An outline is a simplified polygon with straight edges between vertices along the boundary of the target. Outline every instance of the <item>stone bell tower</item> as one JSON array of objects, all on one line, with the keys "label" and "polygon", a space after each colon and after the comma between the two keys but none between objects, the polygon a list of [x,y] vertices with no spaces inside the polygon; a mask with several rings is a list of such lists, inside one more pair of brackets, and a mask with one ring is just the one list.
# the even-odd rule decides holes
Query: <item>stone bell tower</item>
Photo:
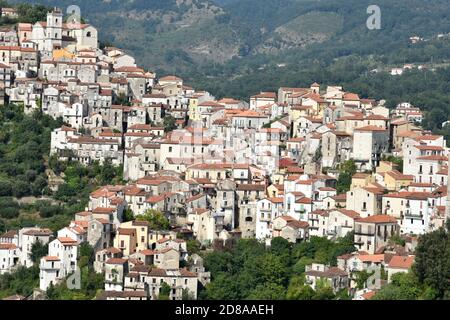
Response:
[{"label": "stone bell tower", "polygon": [[53,49],[61,48],[62,44],[62,38],[63,16],[62,11],[58,8],[54,8],[53,11],[47,14],[47,20],[45,40],[45,50],[49,52],[53,52]]}]

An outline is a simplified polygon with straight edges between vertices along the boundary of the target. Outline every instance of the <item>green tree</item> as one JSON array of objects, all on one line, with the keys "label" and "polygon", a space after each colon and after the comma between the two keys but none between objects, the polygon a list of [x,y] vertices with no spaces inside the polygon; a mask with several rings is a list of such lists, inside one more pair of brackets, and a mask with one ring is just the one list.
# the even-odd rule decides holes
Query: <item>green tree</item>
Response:
[{"label": "green tree", "polygon": [[313,300],[331,300],[335,298],[335,295],[331,286],[331,285],[327,279],[318,279],[316,283],[316,292],[313,298]]},{"label": "green tree", "polygon": [[191,239],[186,241],[187,250],[190,255],[195,254],[200,252],[201,245],[199,241],[194,239]]},{"label": "green tree", "polygon": [[34,288],[39,286],[39,265],[35,265],[29,268],[21,266],[11,273],[7,273],[0,276],[0,299],[9,296],[16,294],[26,296],[24,297],[30,296],[33,292]]},{"label": "green tree", "polygon": [[293,273],[299,275],[304,273],[307,265],[311,265],[314,261],[312,258],[305,256],[303,257],[301,257],[294,265],[292,269]]},{"label": "green tree", "polygon": [[366,288],[367,284],[367,281],[369,278],[373,273],[368,273],[367,271],[363,270],[364,271],[359,271],[354,273],[356,284],[357,282],[357,289],[361,290],[362,289]]},{"label": "green tree", "polygon": [[353,160],[349,160],[339,165],[339,175],[336,188],[338,193],[343,193],[349,191],[350,189],[352,177],[356,172],[356,165],[354,161]]},{"label": "green tree", "polygon": [[128,208],[124,210],[123,215],[123,222],[135,221],[135,217],[133,211],[129,208]]},{"label": "green tree", "polygon": [[188,290],[190,289],[183,289],[182,292],[182,298],[183,302],[185,300],[195,300],[195,298],[193,294]]},{"label": "green tree", "polygon": [[164,117],[163,124],[165,132],[170,132],[177,128],[176,124],[176,120],[173,116],[169,115],[168,115]]},{"label": "green tree", "polygon": [[85,257],[86,258],[89,265],[92,265],[95,259],[94,252],[95,254],[94,249],[88,242],[84,242],[80,244],[79,248],[79,252],[80,258],[83,257]]},{"label": "green tree", "polygon": [[149,222],[149,227],[153,230],[168,230],[170,226],[169,220],[165,217],[163,213],[159,211],[151,209],[148,209],[144,214],[137,216],[136,220],[141,221],[145,221]]},{"label": "green tree", "polygon": [[392,282],[383,287],[375,295],[372,299],[375,300],[414,300],[419,298],[421,294],[422,289],[415,275],[411,272],[407,273],[397,273],[392,276]]},{"label": "green tree", "polygon": [[290,300],[313,300],[313,299],[315,295],[315,291],[308,285],[303,285],[294,288],[290,288],[287,295],[287,299]]},{"label": "green tree", "polygon": [[437,291],[437,296],[441,298],[449,294],[450,288],[450,283],[448,277],[450,274],[450,238],[448,232],[442,228],[433,232],[422,235],[419,239],[416,249],[416,253],[415,262],[413,266],[413,270],[420,284],[424,284]]},{"label": "green tree", "polygon": [[160,300],[169,300],[170,298],[170,294],[171,290],[170,286],[166,283],[164,282],[161,287],[160,290],[158,298]]},{"label": "green tree", "polygon": [[36,242],[32,244],[30,256],[31,261],[35,264],[37,264],[39,263],[41,258],[47,255],[48,251],[48,244],[44,244],[41,240],[37,240]]},{"label": "green tree", "polygon": [[403,246],[401,247],[405,246],[406,242],[401,236],[397,235],[393,235],[389,240],[389,242],[393,244]]},{"label": "green tree", "polygon": [[262,284],[257,286],[250,294],[248,298],[248,299],[253,300],[283,300],[286,298],[285,293],[286,295],[286,291],[284,287],[278,284],[269,282],[269,283]]}]

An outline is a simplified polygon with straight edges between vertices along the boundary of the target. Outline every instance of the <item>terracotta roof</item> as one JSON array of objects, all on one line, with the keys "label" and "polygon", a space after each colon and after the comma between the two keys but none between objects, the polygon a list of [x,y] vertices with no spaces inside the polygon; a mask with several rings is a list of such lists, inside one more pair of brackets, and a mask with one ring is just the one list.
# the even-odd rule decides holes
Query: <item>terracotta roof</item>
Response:
[{"label": "terracotta roof", "polygon": [[110,247],[106,249],[103,249],[110,253],[115,254],[123,252],[119,249],[114,247]]},{"label": "terracotta roof", "polygon": [[237,186],[237,190],[240,191],[265,191],[266,187],[265,185],[261,184],[238,184]]},{"label": "terracotta roof", "polygon": [[104,263],[109,264],[124,264],[128,261],[127,259],[119,258],[113,258],[109,259]]},{"label": "terracotta roof", "polygon": [[200,199],[204,197],[206,197],[206,195],[204,194],[200,194],[196,195],[186,199],[185,202],[187,203]]},{"label": "terracotta roof", "polygon": [[247,110],[245,111],[241,111],[241,112],[234,115],[231,117],[237,117],[254,118],[267,118],[267,116],[255,111]]},{"label": "terracotta roof", "polygon": [[155,254],[155,251],[154,250],[146,249],[147,250],[143,250],[139,251],[139,253],[146,256],[150,256]]},{"label": "terracotta roof", "polygon": [[159,81],[182,81],[182,79],[176,76],[170,75],[169,76],[165,76],[159,79]]},{"label": "terracotta roof", "polygon": [[108,214],[112,213],[116,211],[116,209],[108,207],[104,208],[106,207],[98,207],[92,210],[92,212],[96,214]]},{"label": "terracotta roof", "polygon": [[439,139],[443,137],[444,136],[438,135],[422,135],[424,136],[420,136],[415,139],[416,141],[427,140],[431,141]]},{"label": "terracotta roof", "polygon": [[392,198],[401,198],[413,200],[422,200],[422,201],[426,200],[430,197],[432,197],[432,194],[428,192],[398,192],[400,193],[395,193],[387,194],[383,197]]},{"label": "terracotta roof", "polygon": [[17,249],[17,246],[15,244],[9,243],[0,243],[0,250],[12,250]]},{"label": "terracotta roof", "polygon": [[375,215],[373,216],[368,216],[370,217],[356,219],[356,222],[367,223],[376,223],[374,224],[381,223],[397,223],[397,221],[394,217],[387,215]]},{"label": "terracotta roof", "polygon": [[363,294],[362,295],[361,297],[365,299],[365,300],[369,300],[373,297],[375,296],[376,292],[377,291],[369,291]]},{"label": "terracotta roof", "polygon": [[370,177],[370,174],[366,173],[356,173],[352,176],[352,180],[353,178],[360,179],[367,179],[365,178]]},{"label": "terracotta roof", "polygon": [[221,108],[223,108],[223,105],[215,101],[206,101],[198,104],[199,107],[206,106]]},{"label": "terracotta roof", "polygon": [[334,211],[337,211],[353,219],[355,219],[360,218],[360,214],[357,212],[352,210],[342,209],[338,209]]},{"label": "terracotta roof", "polygon": [[165,277],[166,275],[166,270],[157,268],[152,268],[148,273],[149,276],[160,277]]},{"label": "terracotta roof", "polygon": [[267,200],[273,203],[282,203],[284,202],[284,198],[280,197],[271,197],[267,198]]},{"label": "terracotta roof", "polygon": [[412,265],[414,262],[414,256],[393,256],[389,263],[389,268],[404,269],[410,269]]},{"label": "terracotta roof", "polygon": [[305,229],[309,227],[309,223],[305,221],[292,220],[287,223],[287,226],[291,227],[295,229]]},{"label": "terracotta roof", "polygon": [[49,236],[53,234],[53,232],[49,229],[32,229],[27,231],[26,230],[23,234],[25,235],[36,236]]},{"label": "terracotta roof", "polygon": [[438,151],[442,151],[446,150],[444,148],[440,146],[424,145],[418,145],[414,146],[414,147],[420,150],[425,150]]},{"label": "terracotta roof", "polygon": [[60,261],[60,259],[58,257],[54,256],[46,256],[42,258],[46,261]]},{"label": "terracotta roof", "polygon": [[437,161],[448,161],[448,158],[444,156],[436,155],[431,155],[427,156],[422,156],[417,158],[418,160],[422,160]]},{"label": "terracotta roof", "polygon": [[296,203],[305,204],[312,204],[313,202],[314,201],[310,198],[306,197],[302,197],[302,198],[295,201]]},{"label": "terracotta roof", "polygon": [[383,254],[371,254],[363,255],[365,254],[361,254],[356,257],[363,262],[370,262],[377,263],[381,263],[385,261],[385,255]]},{"label": "terracotta roof", "polygon": [[136,234],[136,230],[132,228],[119,228],[118,230],[118,234],[121,235],[125,235],[134,236]]},{"label": "terracotta roof", "polygon": [[13,237],[18,236],[18,231],[16,230],[9,230],[11,231],[7,231],[7,232],[2,234],[1,236],[0,234],[0,238],[15,238]]},{"label": "terracotta roof", "polygon": [[403,174],[400,172],[396,170],[392,170],[385,173],[386,174],[392,177],[397,180],[414,180],[414,176],[412,175],[407,175]]},{"label": "terracotta roof", "polygon": [[386,129],[379,127],[371,125],[369,126],[362,127],[356,128],[355,127],[355,131],[376,132],[382,132],[387,131]]},{"label": "terracotta roof", "polygon": [[276,93],[274,92],[260,92],[262,93],[253,96],[250,98],[259,99],[263,98],[266,99],[276,99],[277,97]]},{"label": "terracotta roof", "polygon": [[67,237],[58,237],[58,240],[65,246],[70,246],[77,245],[78,243],[77,241],[71,238]]},{"label": "terracotta roof", "polygon": [[347,92],[349,93],[345,93],[343,97],[343,100],[350,101],[359,101],[360,99],[358,95],[358,94]]}]

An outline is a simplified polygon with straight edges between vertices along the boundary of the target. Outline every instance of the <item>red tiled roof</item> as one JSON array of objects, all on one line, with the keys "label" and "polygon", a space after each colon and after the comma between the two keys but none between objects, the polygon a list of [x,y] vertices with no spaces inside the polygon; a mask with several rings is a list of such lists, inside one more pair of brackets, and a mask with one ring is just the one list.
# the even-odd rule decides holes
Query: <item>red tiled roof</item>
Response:
[{"label": "red tiled roof", "polygon": [[370,217],[356,219],[356,222],[367,223],[376,223],[374,224],[383,223],[397,223],[397,221],[394,217],[387,215],[375,215],[373,216],[368,216]]},{"label": "red tiled roof", "polygon": [[412,265],[414,262],[414,256],[406,256],[408,257],[402,256],[393,256],[389,263],[389,268],[404,269],[410,269]]}]

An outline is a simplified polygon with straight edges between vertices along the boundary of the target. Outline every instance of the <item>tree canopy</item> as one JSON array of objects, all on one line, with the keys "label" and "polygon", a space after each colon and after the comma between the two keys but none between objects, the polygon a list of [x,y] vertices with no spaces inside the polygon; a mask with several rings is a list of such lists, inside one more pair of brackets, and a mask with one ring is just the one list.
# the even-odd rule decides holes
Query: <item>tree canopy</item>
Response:
[{"label": "tree canopy", "polygon": [[315,262],[330,264],[335,264],[337,255],[355,251],[352,241],[352,234],[347,237],[335,242],[323,238],[313,237],[310,242],[304,242],[297,244],[292,244],[281,238],[274,238],[269,248],[254,239],[238,240],[230,250],[216,251],[206,254],[204,259],[207,270],[211,272],[212,282],[207,285],[205,290],[200,293],[200,297],[206,299],[223,299],[227,300],[248,299],[300,299],[314,296],[317,299],[335,299],[334,293],[330,294],[328,288],[318,288],[316,292],[304,284],[303,277],[306,265]]},{"label": "tree canopy", "polygon": [[157,210],[149,209],[145,212],[145,213],[136,217],[136,220],[141,221],[145,221],[149,222],[149,225],[150,229],[155,230],[169,230],[170,225],[169,220],[165,217],[163,213]]}]

